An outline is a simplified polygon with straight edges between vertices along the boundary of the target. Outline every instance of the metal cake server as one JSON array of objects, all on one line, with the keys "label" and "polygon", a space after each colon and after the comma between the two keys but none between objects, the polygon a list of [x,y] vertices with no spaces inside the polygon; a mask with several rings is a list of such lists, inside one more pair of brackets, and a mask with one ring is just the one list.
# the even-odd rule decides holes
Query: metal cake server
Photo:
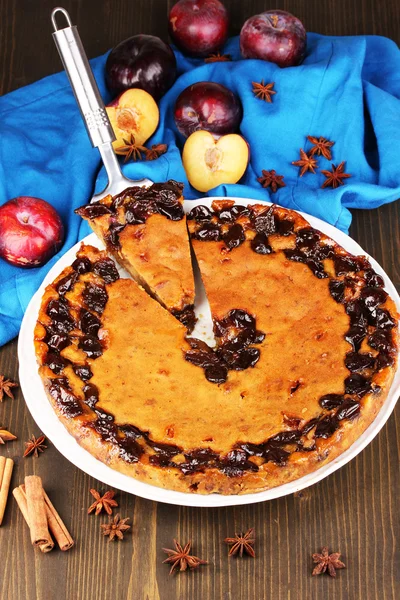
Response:
[{"label": "metal cake server", "polygon": [[[122,172],[119,163],[112,146],[115,136],[85,52],[76,26],[72,25],[68,12],[63,7],[55,7],[51,14],[51,18],[54,30],[53,37],[72,88],[90,139],[93,146],[98,148],[108,176],[108,184],[102,192],[93,196],[91,202],[96,202],[108,194],[115,195],[132,186],[148,186],[153,183],[150,179],[132,180],[125,177]],[[56,20],[57,13],[64,15],[68,26],[59,29]]]}]

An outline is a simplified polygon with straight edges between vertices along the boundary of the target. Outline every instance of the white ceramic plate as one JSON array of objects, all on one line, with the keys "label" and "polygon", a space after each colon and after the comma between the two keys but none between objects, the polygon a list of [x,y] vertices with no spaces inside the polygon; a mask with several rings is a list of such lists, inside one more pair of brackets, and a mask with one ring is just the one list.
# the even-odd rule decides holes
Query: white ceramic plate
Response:
[{"label": "white ceramic plate", "polygon": [[[237,496],[209,495],[198,495],[162,489],[136,480],[120,473],[100,462],[79,445],[59,421],[47,398],[38,371],[34,349],[33,336],[41,300],[44,289],[65,267],[71,264],[80,245],[80,241],[64,255],[53,267],[32,299],[25,313],[20,332],[18,346],[20,384],[28,407],[38,426],[64,456],[76,466],[105,484],[148,499],[172,504],[205,507],[240,505],[269,500],[290,494],[314,484],[332,473],[352,459],[368,445],[384,425],[392,412],[400,392],[400,370],[398,369],[389,394],[378,415],[370,426],[349,449],[327,465],[299,479],[263,492]],[[196,298],[196,313],[200,321],[196,327],[194,334],[209,342],[212,329],[210,313],[198,273],[196,279],[196,288],[199,292]],[[334,227],[314,217],[302,213],[312,226],[324,232],[352,254],[365,254],[361,247],[352,239]],[[367,255],[374,269],[384,277],[386,289],[394,300],[400,314],[400,299],[394,286],[388,277],[375,260]],[[196,205],[201,204],[209,206],[215,198],[205,198],[195,201],[189,201],[184,205],[187,212]],[[85,238],[83,242],[104,248],[94,233]],[[250,202],[258,202],[250,199],[235,199],[238,204],[246,205]],[[121,276],[129,276],[126,272],[119,268]]]}]

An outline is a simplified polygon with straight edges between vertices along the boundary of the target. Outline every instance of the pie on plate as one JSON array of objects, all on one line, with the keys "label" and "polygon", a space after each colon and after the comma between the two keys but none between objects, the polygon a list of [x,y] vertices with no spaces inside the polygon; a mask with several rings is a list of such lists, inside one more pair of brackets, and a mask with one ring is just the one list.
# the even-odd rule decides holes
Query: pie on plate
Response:
[{"label": "pie on plate", "polygon": [[[109,254],[90,246],[82,246],[75,260],[45,290],[35,331],[35,346],[40,375],[56,413],[75,439],[94,456],[118,471],[157,486],[185,492],[232,494],[257,492],[294,480],[323,466],[349,448],[375,418],[387,396],[397,363],[398,325],[395,304],[383,288],[383,281],[363,256],[353,256],[314,228],[298,213],[278,207],[252,204],[246,207],[224,200],[213,203],[213,209],[197,206],[188,215],[188,229],[207,294],[214,322],[215,347],[193,338],[166,306],[131,279],[121,279]],[[188,244],[186,230],[182,228],[182,245]]]}]

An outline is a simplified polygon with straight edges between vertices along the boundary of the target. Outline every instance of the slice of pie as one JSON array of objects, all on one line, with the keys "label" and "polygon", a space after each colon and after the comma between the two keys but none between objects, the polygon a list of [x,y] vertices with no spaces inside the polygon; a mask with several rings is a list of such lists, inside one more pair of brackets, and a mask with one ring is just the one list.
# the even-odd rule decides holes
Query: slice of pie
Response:
[{"label": "slice of pie", "polygon": [[191,330],[195,324],[194,307],[194,284],[185,215],[183,209],[182,185],[172,180],[162,184],[154,184],[149,187],[131,187],[115,197],[107,196],[98,202],[81,207],[75,211],[88,221],[93,230],[104,243],[109,251],[137,282]]},{"label": "slice of pie", "polygon": [[222,201],[209,208],[196,206],[188,216],[191,238],[211,306],[217,344],[215,348],[188,336],[186,328],[132,279],[120,279],[112,259],[94,247],[82,246],[75,261],[45,289],[35,333],[35,345],[39,368],[49,399],[65,426],[90,453],[114,469],[154,485],[185,492],[235,494],[261,491],[287,482],[320,468],[349,448],[375,418],[387,396],[397,363],[398,325],[395,305],[383,288],[383,281],[363,256],[354,257],[307,223],[298,213],[280,208],[255,205],[243,207]]}]

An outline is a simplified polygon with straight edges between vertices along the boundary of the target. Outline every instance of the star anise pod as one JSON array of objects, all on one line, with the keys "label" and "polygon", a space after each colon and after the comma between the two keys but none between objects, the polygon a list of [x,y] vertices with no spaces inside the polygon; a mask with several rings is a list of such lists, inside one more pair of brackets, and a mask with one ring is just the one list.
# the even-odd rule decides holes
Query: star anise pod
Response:
[{"label": "star anise pod", "polygon": [[11,388],[16,387],[18,387],[18,384],[8,379],[7,379],[2,375],[0,375],[0,402],[4,401],[3,400],[4,394],[13,399],[14,399],[14,396],[11,390]]},{"label": "star anise pod", "polygon": [[103,529],[103,535],[109,537],[109,542],[116,538],[122,540],[123,538],[123,534],[126,530],[130,529],[130,525],[125,524],[130,519],[128,518],[120,519],[120,515],[118,513],[109,523],[105,524],[101,524],[101,528]]},{"label": "star anise pod", "polygon": [[346,161],[342,161],[337,167],[332,163],[332,171],[324,170],[320,171],[325,175],[326,179],[322,186],[322,188],[330,187],[335,188],[339,187],[340,185],[344,185],[343,179],[351,177],[351,175],[344,172]]},{"label": "star anise pod", "polygon": [[253,92],[256,97],[271,103],[272,101],[271,95],[278,93],[272,89],[276,83],[272,82],[264,85],[264,80],[260,81],[262,83],[252,82],[253,88]]},{"label": "star anise pod", "polygon": [[108,515],[111,515],[113,507],[118,507],[117,502],[113,499],[115,495],[115,491],[107,491],[102,497],[95,489],[90,489],[89,491],[95,499],[95,502],[90,506],[88,510],[88,515],[94,511],[95,511],[95,515],[99,515],[103,508]]},{"label": "star anise pod", "polygon": [[231,545],[229,552],[229,556],[237,555],[243,557],[244,552],[254,558],[255,556],[254,545],[255,541],[254,528],[250,528],[244,535],[243,533],[237,534],[235,532],[235,538],[227,538],[223,541],[229,545]]},{"label": "star anise pod", "polygon": [[278,188],[287,186],[286,185],[283,180],[285,176],[277,175],[275,170],[266,171],[268,170],[262,170],[262,176],[256,179],[261,183],[262,187],[266,188],[271,187],[272,192],[276,192]]},{"label": "star anise pod", "polygon": [[125,156],[125,163],[132,158],[134,160],[141,160],[142,156],[141,152],[146,152],[146,146],[138,145],[135,140],[135,138],[132,133],[129,139],[122,139],[125,145],[120,147],[115,150],[116,154]]},{"label": "star anise pod", "polygon": [[191,546],[190,540],[183,548],[174,538],[175,550],[166,548],[163,548],[163,551],[169,554],[168,558],[163,561],[163,564],[168,563],[172,564],[171,568],[169,573],[172,574],[176,570],[185,571],[188,567],[191,569],[197,568],[200,565],[207,564],[207,562],[195,556],[189,554]]},{"label": "star anise pod", "polygon": [[302,149],[300,149],[300,159],[291,163],[296,166],[301,167],[300,178],[308,171],[310,171],[315,174],[315,168],[317,168],[317,160],[310,156]]},{"label": "star anise pod", "polygon": [[230,54],[222,54],[222,55],[218,52],[219,53],[212,54],[206,58],[205,58],[204,62],[206,63],[225,62],[232,61],[232,58]]},{"label": "star anise pod", "polygon": [[38,457],[40,452],[41,454],[48,447],[44,443],[46,440],[46,436],[42,435],[37,438],[33,435],[32,435],[31,439],[25,443],[26,448],[23,456],[26,457],[33,453],[34,457]]},{"label": "star anise pod", "polygon": [[345,564],[339,560],[341,553],[335,553],[329,554],[329,550],[328,547],[322,547],[322,554],[316,553],[312,555],[313,561],[318,564],[314,569],[312,573],[313,576],[318,575],[327,571],[331,577],[336,577],[336,569],[341,569],[345,568]]},{"label": "star anise pod", "polygon": [[319,137],[319,138],[311,136],[307,136],[307,138],[313,145],[309,152],[310,155],[312,156],[316,155],[325,157],[327,160],[331,160],[332,157],[330,149],[334,144],[334,142],[330,141],[323,137]]},{"label": "star anise pod", "polygon": [[156,159],[163,154],[167,152],[167,148],[168,148],[166,144],[158,144],[156,145],[152,145],[150,149],[146,148],[145,151],[146,160],[149,161]]},{"label": "star anise pod", "polygon": [[10,441],[17,439],[17,437],[10,432],[4,427],[0,425],[0,444],[3,445],[7,442]]}]

